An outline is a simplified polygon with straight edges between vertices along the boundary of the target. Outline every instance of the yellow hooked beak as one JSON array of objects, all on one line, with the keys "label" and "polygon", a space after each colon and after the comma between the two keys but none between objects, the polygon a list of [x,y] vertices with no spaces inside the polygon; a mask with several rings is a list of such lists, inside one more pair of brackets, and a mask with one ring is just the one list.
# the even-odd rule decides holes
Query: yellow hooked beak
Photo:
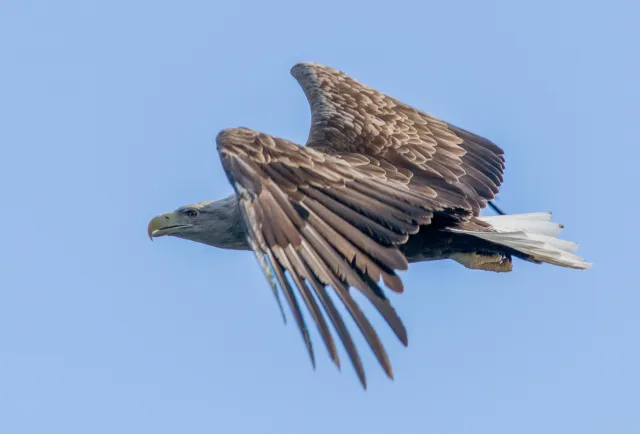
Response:
[{"label": "yellow hooked beak", "polygon": [[192,226],[191,224],[185,224],[179,221],[181,217],[173,213],[167,213],[155,217],[148,223],[148,235],[151,240],[156,237],[172,234],[178,232],[182,229]]}]

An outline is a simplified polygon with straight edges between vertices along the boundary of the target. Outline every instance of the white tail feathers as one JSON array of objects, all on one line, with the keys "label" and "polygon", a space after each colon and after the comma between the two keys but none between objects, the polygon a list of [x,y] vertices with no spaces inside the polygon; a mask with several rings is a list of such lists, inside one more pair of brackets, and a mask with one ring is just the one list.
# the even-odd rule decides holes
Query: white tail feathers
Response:
[{"label": "white tail feathers", "polygon": [[494,243],[503,245],[528,255],[535,261],[544,262],[560,266],[581,269],[589,269],[592,264],[587,262],[582,258],[573,253],[577,250],[579,244],[555,238],[563,229],[562,225],[551,222],[551,212],[534,213],[483,217],[478,217],[478,219],[490,224],[496,232],[478,232],[455,230],[457,232],[468,234]]}]

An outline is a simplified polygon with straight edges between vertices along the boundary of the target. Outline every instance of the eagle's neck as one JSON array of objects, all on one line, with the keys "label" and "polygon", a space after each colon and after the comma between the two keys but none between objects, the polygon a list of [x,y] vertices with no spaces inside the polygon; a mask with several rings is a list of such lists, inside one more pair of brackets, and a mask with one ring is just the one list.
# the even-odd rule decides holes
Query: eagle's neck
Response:
[{"label": "eagle's neck", "polygon": [[202,231],[201,236],[196,241],[212,246],[220,248],[238,250],[251,250],[246,239],[246,230],[242,219],[240,213],[238,202],[235,193],[226,198],[218,201],[213,202],[207,206],[207,213],[209,217],[206,230]]}]

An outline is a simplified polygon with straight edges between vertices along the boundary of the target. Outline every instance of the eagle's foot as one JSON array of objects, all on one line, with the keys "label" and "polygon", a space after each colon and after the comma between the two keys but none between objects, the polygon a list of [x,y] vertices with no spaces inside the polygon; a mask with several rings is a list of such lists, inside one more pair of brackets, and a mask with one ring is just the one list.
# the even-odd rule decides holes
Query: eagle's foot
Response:
[{"label": "eagle's foot", "polygon": [[498,272],[508,272],[512,271],[512,261],[510,256],[494,255],[484,255],[476,253],[458,253],[450,256],[450,258],[470,269],[475,269]]}]

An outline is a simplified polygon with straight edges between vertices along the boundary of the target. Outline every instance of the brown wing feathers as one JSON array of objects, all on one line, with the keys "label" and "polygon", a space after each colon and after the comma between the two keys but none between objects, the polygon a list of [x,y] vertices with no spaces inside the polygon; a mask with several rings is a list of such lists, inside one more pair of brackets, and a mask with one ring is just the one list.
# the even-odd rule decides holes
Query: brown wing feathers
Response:
[{"label": "brown wing feathers", "polygon": [[439,185],[438,192],[440,196],[449,193],[448,201],[477,215],[486,202],[494,198],[502,181],[504,163],[503,150],[488,140],[442,121],[371,88],[332,68],[309,63],[300,63],[293,67],[291,72],[301,85],[310,103],[312,114],[312,126],[307,146],[317,148],[329,153],[353,153],[375,158],[381,166],[383,161],[390,163],[399,172],[387,171],[392,177],[397,173],[408,176],[413,188]]},{"label": "brown wing feathers", "polygon": [[[266,139],[266,135],[239,129],[223,131],[219,136],[218,145],[224,166],[237,188],[244,217],[259,254],[266,256],[301,331],[313,362],[314,356],[305,322],[293,290],[285,275],[287,270],[312,316],[332,358],[338,363],[337,354],[329,330],[311,292],[319,299],[346,347],[353,344],[336,318],[336,312],[323,292],[318,289],[320,284],[332,286],[364,335],[387,374],[392,375],[388,358],[373,328],[349,293],[350,285],[362,292],[384,318],[401,341],[407,344],[407,334],[402,322],[377,283],[381,278],[392,290],[403,291],[402,283],[394,270],[408,268],[406,259],[394,244],[405,241],[408,232],[414,232],[430,213],[420,206],[402,203],[397,197],[385,197],[382,190],[371,187],[384,201],[376,202],[359,193],[360,205],[374,218],[385,221],[380,216],[388,216],[390,229],[355,211],[349,202],[351,196],[331,195],[337,192],[348,192],[358,177],[367,182],[367,175],[359,173],[341,160],[301,148],[292,151],[281,139]],[[352,348],[347,351],[357,372],[362,368]],[[390,243],[379,243],[357,227],[363,227]],[[397,190],[398,197],[417,200],[414,194]],[[264,155],[258,156],[256,151],[260,147]],[[364,371],[357,374],[364,380]]]},{"label": "brown wing feathers", "polygon": [[276,280],[285,295],[315,366],[312,344],[296,294],[296,288],[319,331],[333,361],[339,366],[338,354],[324,314],[329,318],[364,386],[366,381],[361,359],[350,335],[326,289],[327,284],[333,289],[360,329],[388,376],[393,376],[389,359],[375,331],[350,294],[349,288],[354,287],[364,294],[388,323],[401,342],[407,345],[407,335],[403,324],[378,284],[380,280],[397,293],[404,290],[402,282],[394,271],[408,269],[407,261],[397,246],[404,243],[424,225],[430,224],[435,215],[446,214],[451,222],[468,220],[498,192],[504,167],[503,151],[491,142],[425,114],[363,85],[333,69],[310,64],[299,64],[291,70],[305,91],[312,109],[312,126],[307,147],[303,148],[287,141],[242,128],[225,130],[218,135],[217,144],[225,170],[239,197],[240,207],[252,249],[277,295]]}]

